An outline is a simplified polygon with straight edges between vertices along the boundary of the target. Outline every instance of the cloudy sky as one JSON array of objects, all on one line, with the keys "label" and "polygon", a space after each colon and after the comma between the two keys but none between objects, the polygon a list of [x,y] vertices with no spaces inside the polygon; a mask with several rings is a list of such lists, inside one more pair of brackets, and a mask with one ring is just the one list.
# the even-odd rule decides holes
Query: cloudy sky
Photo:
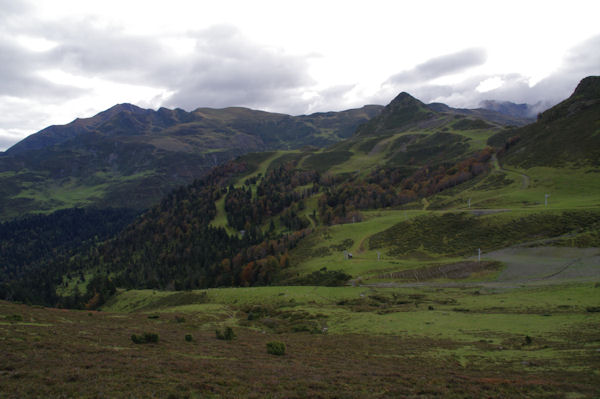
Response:
[{"label": "cloudy sky", "polygon": [[540,1],[381,1],[322,0],[282,1],[163,1],[105,0],[97,2],[75,0],[31,1],[0,0],[0,152],[24,137],[52,124],[65,124],[77,117],[89,117],[117,103],[129,102],[145,108],[179,107],[189,111],[199,107],[243,106],[270,111],[297,114],[346,109],[367,104],[386,104],[399,92],[406,91],[425,102],[443,102],[455,107],[476,108],[482,100],[490,99],[548,106],[568,96],[583,77],[600,74],[600,1]]}]

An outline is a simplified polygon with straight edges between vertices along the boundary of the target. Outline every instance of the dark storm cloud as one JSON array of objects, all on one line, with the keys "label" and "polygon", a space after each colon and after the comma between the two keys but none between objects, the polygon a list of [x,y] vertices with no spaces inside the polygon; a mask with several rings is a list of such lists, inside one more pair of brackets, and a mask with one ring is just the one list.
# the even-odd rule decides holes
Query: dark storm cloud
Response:
[{"label": "dark storm cloud", "polygon": [[412,83],[417,82],[423,83],[444,76],[465,71],[470,68],[475,66],[482,65],[487,59],[486,50],[479,48],[470,48],[454,53],[433,58],[409,70],[404,71],[390,77],[387,83],[396,84]]}]

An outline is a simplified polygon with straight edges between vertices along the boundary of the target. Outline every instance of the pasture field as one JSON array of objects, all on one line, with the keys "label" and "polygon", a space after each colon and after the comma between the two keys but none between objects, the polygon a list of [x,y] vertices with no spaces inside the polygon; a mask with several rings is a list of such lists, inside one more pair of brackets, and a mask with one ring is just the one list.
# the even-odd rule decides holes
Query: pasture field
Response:
[{"label": "pasture field", "polygon": [[[592,282],[569,284],[538,284],[517,288],[493,288],[482,286],[448,287],[434,286],[384,288],[374,287],[271,287],[214,289],[188,292],[122,291],[100,312],[48,309],[0,301],[0,345],[3,355],[0,374],[3,398],[32,397],[257,397],[379,398],[384,397],[557,397],[594,398],[600,387],[600,284]],[[266,342],[284,342],[287,354],[277,357],[266,353]],[[158,343],[133,344],[131,334],[157,333]],[[216,340],[215,329],[231,327],[237,337],[231,341]]]},{"label": "pasture field", "polygon": [[[472,208],[485,208],[490,209],[501,208],[539,210],[550,209],[571,209],[594,208],[600,207],[600,190],[598,169],[590,168],[563,168],[536,167],[528,169],[522,169],[506,166],[506,169],[495,170],[483,179],[478,179],[454,189],[447,190],[435,196],[431,200],[438,207],[462,209],[468,208],[468,201],[470,197]],[[547,206],[545,204],[545,194],[549,194]]]},{"label": "pasture field", "polygon": [[[398,272],[476,260],[478,249],[482,249],[482,259],[500,262],[503,271],[482,270],[480,274],[471,275],[471,281],[525,280],[547,277],[564,269],[558,278],[585,278],[598,275],[596,266],[600,265],[598,245],[598,227],[600,223],[600,213],[595,207],[587,210],[573,210],[548,209],[540,211],[531,209],[501,210],[474,209],[445,211],[401,210],[384,210],[363,212],[363,221],[320,228],[305,239],[291,253],[292,267],[287,273],[303,275],[322,269],[342,271],[352,276],[355,283],[367,283],[386,282],[380,276]],[[344,250],[352,254],[352,259],[345,259]]]}]

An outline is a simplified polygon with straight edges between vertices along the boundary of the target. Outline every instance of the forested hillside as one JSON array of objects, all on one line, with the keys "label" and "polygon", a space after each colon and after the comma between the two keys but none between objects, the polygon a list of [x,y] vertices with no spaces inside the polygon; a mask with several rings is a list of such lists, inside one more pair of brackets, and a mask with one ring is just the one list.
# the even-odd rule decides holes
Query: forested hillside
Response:
[{"label": "forested hillside", "polygon": [[[135,219],[137,212],[131,209],[73,209],[58,211],[50,215],[34,215],[15,221],[0,223],[0,298],[29,302],[53,304],[59,301],[55,289],[61,282],[66,270],[63,266],[68,263],[71,256],[78,251],[83,251],[93,247],[116,234]],[[79,268],[77,275],[84,270]]]},{"label": "forested hillside", "polygon": [[[92,239],[85,229],[72,231],[80,240],[46,241],[49,248],[27,254],[33,261],[20,261],[24,266],[5,268],[2,297],[41,303],[93,308],[101,305],[116,287],[179,290],[215,287],[284,284],[344,284],[355,272],[336,262],[316,267],[318,258],[329,259],[333,252],[382,250],[393,259],[406,225],[364,225],[375,229],[357,242],[348,236],[325,247],[320,246],[319,240],[329,241],[333,226],[360,224],[374,217],[379,220],[398,220],[401,211],[414,212],[411,217],[431,212],[429,220],[438,220],[437,210],[456,212],[470,211],[471,203],[479,208],[477,216],[510,211],[502,207],[520,207],[522,214],[489,217],[493,238],[504,245],[540,238],[565,239],[544,233],[529,225],[517,239],[495,235],[493,226],[521,225],[512,219],[540,221],[538,227],[546,225],[559,236],[567,234],[578,245],[591,245],[597,241],[597,216],[593,208],[590,213],[575,213],[580,223],[558,227],[570,214],[562,213],[572,205],[561,198],[561,193],[574,190],[561,179],[567,171],[558,168],[517,171],[505,170],[500,163],[527,152],[525,147],[542,122],[551,133],[568,118],[575,128],[596,123],[589,111],[596,103],[587,90],[578,89],[572,98],[544,113],[536,124],[516,129],[450,110],[435,111],[403,92],[380,115],[359,129],[357,135],[323,150],[312,148],[246,154],[213,169],[207,175],[173,191],[123,230],[119,231],[129,219],[123,215],[121,224],[101,220],[93,223],[106,224],[105,230]],[[587,188],[594,180],[594,170],[572,169],[567,183],[578,182],[575,197],[579,208],[594,206],[596,191]],[[447,248],[440,243],[408,242],[405,254],[421,254],[413,262],[467,254],[473,247],[464,252],[428,252],[430,248]],[[555,194],[559,213],[529,217],[529,212],[539,212],[540,200],[550,187]],[[434,235],[445,242],[456,236],[474,237],[477,233],[447,231]],[[475,229],[479,223],[449,223],[457,229]],[[13,259],[23,256],[6,250],[4,256]],[[393,270],[398,260],[385,263],[385,270]],[[12,247],[12,242],[4,235],[4,248]],[[562,134],[590,134],[586,129],[582,132],[567,131]],[[539,152],[532,151],[531,162],[539,159]],[[461,215],[447,220],[472,220]],[[543,149],[546,138],[537,136]],[[553,140],[559,136],[552,134],[546,139]],[[56,257],[46,251],[56,251]]]}]

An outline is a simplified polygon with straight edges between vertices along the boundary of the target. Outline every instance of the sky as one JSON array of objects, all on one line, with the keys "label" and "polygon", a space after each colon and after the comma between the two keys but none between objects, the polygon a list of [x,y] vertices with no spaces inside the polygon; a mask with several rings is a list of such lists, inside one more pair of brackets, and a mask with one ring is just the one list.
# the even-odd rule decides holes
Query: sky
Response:
[{"label": "sky", "polygon": [[402,90],[426,103],[442,102],[454,107],[477,108],[484,99],[532,104],[540,111],[569,96],[583,77],[600,74],[600,1],[540,1],[436,1],[333,0],[243,1],[152,1],[121,0],[86,1],[76,0],[30,1],[0,0],[0,151],[51,124],[66,124],[78,117],[90,117],[118,103],[132,103],[144,108],[180,108],[190,111],[200,107],[240,106],[295,115],[355,108],[368,104],[387,104]]}]

